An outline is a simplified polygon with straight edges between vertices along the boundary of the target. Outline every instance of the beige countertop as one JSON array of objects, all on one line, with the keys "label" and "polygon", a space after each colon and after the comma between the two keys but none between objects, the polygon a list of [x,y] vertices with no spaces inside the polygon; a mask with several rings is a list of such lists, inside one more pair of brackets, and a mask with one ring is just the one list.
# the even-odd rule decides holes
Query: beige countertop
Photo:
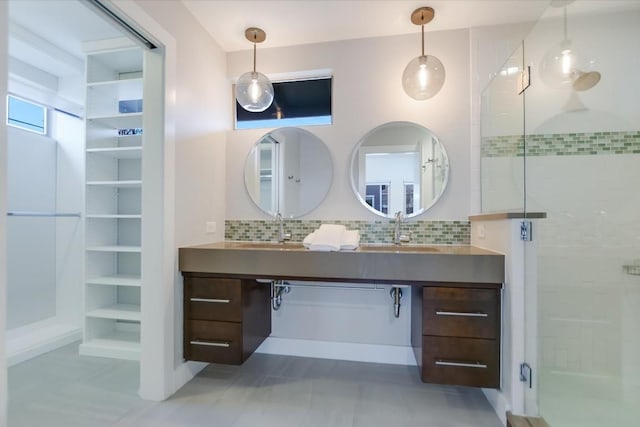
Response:
[{"label": "beige countertop", "polygon": [[311,251],[303,247],[301,243],[279,243],[231,241],[213,243],[179,248],[179,269],[184,273],[193,272],[223,275],[274,279],[283,278],[305,280],[335,280],[391,283],[414,282],[445,282],[498,284],[504,282],[504,255],[473,246],[425,245],[363,245],[352,251],[329,252]]}]

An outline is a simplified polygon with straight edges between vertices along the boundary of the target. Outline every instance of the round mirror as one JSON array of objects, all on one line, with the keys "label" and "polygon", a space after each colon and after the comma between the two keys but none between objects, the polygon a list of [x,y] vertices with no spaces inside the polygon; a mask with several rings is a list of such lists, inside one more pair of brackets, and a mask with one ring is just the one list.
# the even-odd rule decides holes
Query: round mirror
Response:
[{"label": "round mirror", "polygon": [[390,122],[377,127],[365,135],[357,145],[352,155],[351,168],[351,181],[353,190],[362,204],[373,212],[384,217],[393,218],[398,211],[405,217],[415,216],[425,211],[435,204],[446,188],[449,172],[449,164],[446,152],[436,135],[429,130],[417,124],[408,122]]},{"label": "round mirror", "polygon": [[267,214],[274,216],[279,213],[285,218],[297,218],[309,212],[319,205],[329,191],[333,172],[333,168],[330,153],[324,142],[308,131],[297,128],[281,128],[270,132],[259,139],[247,157],[244,174],[246,188],[253,202]]}]

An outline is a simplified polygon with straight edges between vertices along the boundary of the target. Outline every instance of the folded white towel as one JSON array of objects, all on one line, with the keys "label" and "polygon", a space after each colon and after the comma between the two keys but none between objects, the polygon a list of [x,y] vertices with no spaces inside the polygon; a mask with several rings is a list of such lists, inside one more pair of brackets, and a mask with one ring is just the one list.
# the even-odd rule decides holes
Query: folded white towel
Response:
[{"label": "folded white towel", "polygon": [[343,238],[340,249],[343,250],[354,250],[358,248],[360,239],[359,230],[346,230],[343,234]]},{"label": "folded white towel", "polygon": [[344,225],[330,224],[322,224],[314,233],[309,249],[316,251],[339,251],[343,240],[343,235],[347,229]]},{"label": "folded white towel", "polygon": [[306,236],[303,240],[303,246],[308,249],[311,245],[313,241],[313,239],[315,235],[315,231]]}]

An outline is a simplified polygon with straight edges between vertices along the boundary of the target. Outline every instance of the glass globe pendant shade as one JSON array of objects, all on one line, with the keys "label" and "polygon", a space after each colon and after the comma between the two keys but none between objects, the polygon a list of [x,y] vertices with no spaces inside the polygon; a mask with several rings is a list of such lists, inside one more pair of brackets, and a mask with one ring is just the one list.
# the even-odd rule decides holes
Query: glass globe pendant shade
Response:
[{"label": "glass globe pendant shade", "polygon": [[269,79],[264,74],[254,71],[243,73],[238,79],[235,90],[236,99],[242,108],[250,112],[262,112],[271,106],[274,98],[274,91],[273,86]]},{"label": "glass globe pendant shade", "polygon": [[422,55],[413,59],[406,67],[404,71],[402,80],[404,91],[411,97],[417,100],[425,100],[430,98],[437,94],[443,86],[445,79],[445,70],[443,65],[439,59],[430,55]]},{"label": "glass globe pendant shade", "polygon": [[[579,91],[581,86],[579,79],[583,80],[587,77],[597,76],[599,81],[599,73],[595,72],[596,61],[586,57],[576,50],[569,41],[565,40],[551,48],[544,56],[540,65],[540,76],[542,81],[549,86],[557,89],[568,88],[572,87]],[[591,88],[597,81],[590,86]]]}]

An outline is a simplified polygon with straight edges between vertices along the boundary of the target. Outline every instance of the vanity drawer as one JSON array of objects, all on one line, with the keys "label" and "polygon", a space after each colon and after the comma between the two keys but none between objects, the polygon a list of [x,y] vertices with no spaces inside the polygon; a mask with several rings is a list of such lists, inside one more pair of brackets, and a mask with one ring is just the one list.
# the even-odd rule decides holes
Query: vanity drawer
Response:
[{"label": "vanity drawer", "polygon": [[242,364],[242,325],[238,323],[228,322],[191,320],[186,326],[185,344],[184,349],[185,355],[185,359],[189,360],[228,364]]},{"label": "vanity drawer", "polygon": [[237,322],[242,322],[242,284],[241,280],[214,278],[199,278],[196,277],[185,280],[185,298],[188,305],[186,308],[188,319],[213,320]]},{"label": "vanity drawer", "polygon": [[422,381],[431,383],[493,388],[499,388],[500,379],[499,348],[499,341],[482,339],[424,336],[422,351]]},{"label": "vanity drawer", "polygon": [[423,335],[496,339],[500,337],[500,289],[492,289],[459,288],[437,287],[424,287],[423,292],[423,302],[422,331]]}]

